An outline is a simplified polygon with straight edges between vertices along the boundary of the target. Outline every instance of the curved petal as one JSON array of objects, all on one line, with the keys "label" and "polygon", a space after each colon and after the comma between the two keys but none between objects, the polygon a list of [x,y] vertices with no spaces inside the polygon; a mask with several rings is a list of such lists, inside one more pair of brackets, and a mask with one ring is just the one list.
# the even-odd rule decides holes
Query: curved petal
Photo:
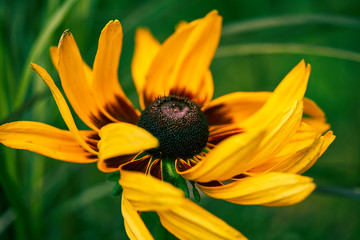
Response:
[{"label": "curved petal", "polygon": [[280,152],[283,147],[287,145],[290,140],[291,140],[298,129],[300,127],[303,110],[302,102],[295,102],[293,106],[285,113],[277,119],[275,119],[265,128],[266,132],[265,136],[258,149],[255,156],[247,166],[249,167],[243,171],[245,171],[249,169],[260,165],[268,161],[278,153]]},{"label": "curved petal", "polygon": [[176,30],[174,34],[165,41],[152,63],[148,72],[146,84],[144,88],[144,95],[145,105],[147,105],[159,96],[174,94],[179,94],[184,95],[194,100],[199,105],[203,105],[208,97],[208,95],[212,95],[211,88],[209,84],[204,84],[204,79],[207,82],[209,78],[204,78],[204,74],[208,71],[212,59],[219,41],[221,30],[221,18],[216,11],[212,11],[202,19],[197,20],[183,26]]},{"label": "curved petal", "polygon": [[181,239],[246,239],[243,235],[220,219],[205,210],[190,200],[185,198],[183,192],[170,184],[159,180],[150,176],[147,176],[141,173],[125,171],[121,170],[121,178],[119,182],[123,188],[123,195],[137,211],[155,211],[159,214],[161,221],[166,228],[177,237]]},{"label": "curved petal", "polygon": [[333,141],[335,137],[331,131],[327,132],[324,136],[319,135],[318,131],[305,123],[302,123],[300,130],[296,133],[291,141],[272,159],[271,159],[262,165],[248,171],[252,174],[257,173],[263,173],[271,171],[275,172],[279,172],[296,173],[300,174],[304,172],[312,166],[316,161],[323,153]]},{"label": "curved petal", "polygon": [[169,211],[159,211],[158,213],[160,217],[161,222],[166,229],[180,239],[201,239],[205,240],[210,239],[218,240],[223,239],[243,240],[247,238],[242,235],[242,234],[230,226],[220,219],[210,213],[193,202],[187,199],[186,203],[180,206],[175,206]]},{"label": "curved petal", "polygon": [[97,152],[93,149],[85,142],[84,138],[80,133],[76,126],[70,110],[66,102],[66,101],[50,76],[45,69],[44,69],[38,65],[37,64],[31,63],[31,67],[35,70],[48,86],[50,89],[58,107],[61,114],[67,126],[73,135],[74,137],[81,146],[90,153],[97,155]]},{"label": "curved petal", "polygon": [[123,193],[122,198],[121,209],[124,220],[125,229],[128,236],[131,240],[149,240],[154,239],[144,223],[141,218],[139,214],[133,207],[130,203],[124,196],[124,194]]},{"label": "curved petal", "polygon": [[303,59],[295,68],[291,70],[276,88],[273,93],[263,106],[254,114],[250,117],[245,120],[242,124],[243,128],[249,129],[253,127],[257,127],[261,126],[266,125],[272,122],[286,111],[292,106],[293,106],[296,101],[300,102],[303,98],[306,90],[308,80],[310,73],[310,64],[306,68]]},{"label": "curved petal", "polygon": [[251,205],[282,206],[295,204],[303,200],[316,188],[311,178],[295,174],[279,173],[268,173],[262,175],[247,177],[223,186],[211,187],[207,187],[199,185],[201,190],[210,197],[221,199],[238,204]]},{"label": "curved petal", "polygon": [[141,108],[144,109],[145,107],[143,96],[143,93],[146,80],[146,76],[152,62],[159,50],[161,45],[153,36],[149,30],[142,28],[137,28],[135,36],[135,49],[133,58],[131,66],[132,74],[134,81],[139,97]]},{"label": "curved petal", "polygon": [[99,158],[102,160],[120,156],[124,155],[135,154],[145,150],[158,147],[159,143],[157,139],[152,135],[144,129],[132,124],[124,123],[113,123],[107,125],[100,130],[99,135],[101,139],[98,144],[99,152]]},{"label": "curved petal", "polygon": [[126,96],[119,83],[118,76],[118,68],[122,45],[122,37],[123,39],[121,23],[116,19],[115,21],[111,21],[106,25],[102,31],[99,39],[98,48],[93,67],[93,80],[92,91],[95,93],[94,96],[99,105],[105,110],[104,113],[110,118],[125,122],[136,124],[139,116],[139,112],[135,110],[132,104]]},{"label": "curved petal", "polygon": [[255,131],[253,132],[249,131],[249,132],[238,134],[229,138],[222,142],[201,161],[195,166],[187,170],[182,172],[178,170],[178,173],[182,175],[184,178],[201,182],[208,182],[214,180],[226,180],[242,172],[246,166],[254,156],[259,145],[263,139],[264,135],[264,131]]},{"label": "curved petal", "polygon": [[166,182],[163,182],[153,177],[138,172],[128,171],[120,168],[120,173],[121,177],[119,183],[122,187],[125,198],[129,200],[132,206],[138,211],[154,211],[169,210],[177,205],[181,205],[184,200],[186,200],[184,197],[184,193],[179,189]]},{"label": "curved petal", "polygon": [[[40,122],[19,121],[5,124],[0,126],[0,142],[5,145],[12,148],[28,150],[34,152],[56,159],[64,161],[80,163],[90,163],[98,160],[96,155],[91,154],[83,149],[76,140],[70,131],[62,130]],[[82,131],[82,135],[89,135],[93,133],[92,131]]]},{"label": "curved petal", "polygon": [[[215,125],[221,127],[221,125],[228,127],[231,125],[238,126],[244,121],[258,111],[262,107],[272,94],[272,92],[235,92],[220,97],[210,102],[204,110],[204,114],[206,115],[210,126],[214,126]],[[315,102],[307,98],[303,98],[304,110],[305,115],[302,121],[310,125],[319,130],[319,132],[324,132],[329,129],[329,124],[327,124],[324,112],[319,108]]]},{"label": "curved petal", "polygon": [[95,100],[85,73],[83,61],[78,48],[72,35],[69,31],[65,31],[60,40],[58,48],[58,70],[63,88],[67,97],[76,113],[83,121],[87,125],[92,129],[97,130],[106,124],[112,122],[102,112]]},{"label": "curved petal", "polygon": [[317,129],[319,133],[323,133],[328,130],[330,126],[326,121],[325,113],[319,108],[315,102],[307,98],[304,98],[304,111],[305,117],[304,115],[303,121],[311,126],[315,129]]}]

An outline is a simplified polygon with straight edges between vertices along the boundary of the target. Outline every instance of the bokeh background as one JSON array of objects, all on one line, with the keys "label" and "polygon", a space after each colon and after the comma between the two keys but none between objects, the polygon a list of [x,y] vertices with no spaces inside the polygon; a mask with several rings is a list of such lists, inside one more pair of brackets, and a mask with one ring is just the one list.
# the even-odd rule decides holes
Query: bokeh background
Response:
[{"label": "bokeh background", "polygon": [[[239,230],[250,239],[360,239],[360,159],[359,155],[360,117],[360,2],[356,0],[332,0],[254,1],[178,0],[139,1],[124,0],[0,0],[0,123],[18,120],[40,121],[61,128],[66,128],[48,88],[29,67],[31,61],[46,68],[59,86],[59,77],[49,58],[49,47],[57,44],[63,31],[68,28],[73,33],[83,57],[88,64],[92,65],[100,32],[109,20],[119,19],[124,29],[123,51],[120,62],[119,77],[122,86],[131,100],[138,106],[137,96],[131,76],[130,67],[134,44],[134,30],[140,26],[148,27],[160,41],[164,41],[173,31],[176,24],[181,20],[189,21],[202,17],[212,9],[217,9],[223,17],[223,33],[219,48],[211,66],[215,84],[214,98],[235,91],[252,91],[273,90],[285,75],[303,58],[313,66],[306,96],[316,101],[325,112],[337,138],[327,151],[305,175],[312,176],[319,187],[313,194],[300,204],[288,207],[242,206],[203,197],[201,205]],[[120,206],[120,197],[111,196],[112,183],[106,181],[107,175],[98,171],[95,164],[83,165],[61,162],[25,151],[15,150],[0,146],[0,239],[127,239],[124,229]],[[143,217],[156,239],[173,239],[161,226],[155,213],[144,213]],[[85,129],[84,125],[77,120],[79,128]]]}]

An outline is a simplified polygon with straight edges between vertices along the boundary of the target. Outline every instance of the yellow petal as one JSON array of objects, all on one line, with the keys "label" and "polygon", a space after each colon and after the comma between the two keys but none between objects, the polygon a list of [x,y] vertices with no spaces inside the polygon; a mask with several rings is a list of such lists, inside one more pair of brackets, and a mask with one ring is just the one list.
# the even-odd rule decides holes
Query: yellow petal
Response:
[{"label": "yellow petal", "polygon": [[317,129],[319,133],[322,133],[326,131],[330,128],[330,125],[326,123],[326,120],[324,112],[319,108],[315,102],[307,98],[304,98],[304,112],[307,116],[303,117],[303,121],[311,126],[316,129]]},{"label": "yellow petal", "polygon": [[[331,143],[335,140],[335,136],[334,136],[332,131],[328,131],[323,137],[324,140],[323,141],[322,148],[321,146],[320,152],[317,158],[319,158],[327,149]],[[314,165],[317,159],[316,158],[308,164],[303,168],[302,169],[298,169],[297,172],[299,174],[301,174],[308,170],[308,169]]]},{"label": "yellow petal", "polygon": [[[5,145],[12,148],[28,150],[34,152],[56,159],[65,161],[81,163],[90,163],[98,160],[96,156],[85,151],[74,138],[73,134],[69,131],[62,130],[39,122],[20,121],[6,124],[0,126],[0,142]],[[90,135],[93,131],[83,131],[82,135]]]},{"label": "yellow petal", "polygon": [[243,121],[258,111],[265,103],[271,95],[271,92],[236,92],[234,93],[230,93],[213,100],[208,104],[204,110],[204,113],[207,117],[209,125],[219,125],[233,123],[240,125],[242,121]]},{"label": "yellow petal", "polygon": [[101,139],[98,144],[99,152],[99,157],[101,160],[115,157],[123,155],[134,154],[147,149],[156,148],[159,144],[158,140],[152,135],[144,129],[132,124],[124,123],[113,123],[105,126],[100,130],[99,135]]},{"label": "yellow petal", "polygon": [[[53,64],[57,71],[58,71],[58,58],[59,60],[58,53],[58,47],[56,46],[51,46],[49,50],[50,52],[50,56]],[[93,79],[92,74],[92,70],[83,60],[83,65],[84,71],[86,78],[87,81],[89,86],[93,85],[92,84]]]},{"label": "yellow petal", "polygon": [[147,75],[146,85],[144,88],[144,94],[145,106],[153,101],[156,97],[166,95],[173,94],[184,95],[189,97],[195,101],[200,105],[204,104],[212,95],[212,83],[209,82],[210,78],[205,75],[208,70],[219,41],[221,30],[221,18],[216,11],[212,11],[202,19],[194,21],[176,30],[176,32],[165,41],[158,53],[154,59]]},{"label": "yellow petal", "polygon": [[315,188],[315,184],[313,183],[311,178],[295,174],[279,173],[268,173],[266,174],[244,178],[223,186],[211,187],[200,186],[201,190],[206,194],[214,198],[223,199],[227,201],[239,204],[252,205],[281,206],[296,204],[306,198]]},{"label": "yellow petal", "polygon": [[49,50],[51,59],[53,64],[57,71],[58,71],[58,50],[57,46],[51,46]]},{"label": "yellow petal", "polygon": [[250,169],[263,164],[268,161],[281,151],[281,150],[293,137],[300,125],[302,114],[302,102],[295,102],[293,106],[284,113],[278,119],[274,119],[264,130],[266,131],[265,135],[256,152],[254,158],[247,160],[249,161],[243,171],[246,171]]},{"label": "yellow petal", "polygon": [[102,31],[99,39],[98,48],[95,59],[93,69],[93,81],[92,90],[95,94],[94,95],[100,107],[105,109],[103,111],[105,115],[112,119],[115,119],[119,121],[132,123],[136,124],[140,113],[136,112],[132,104],[126,96],[119,83],[118,76],[118,72],[119,60],[121,52],[123,35],[120,21],[116,20],[115,21],[111,21],[106,25]]},{"label": "yellow petal", "polygon": [[81,146],[90,153],[97,155],[97,152],[90,147],[85,141],[83,135],[82,137],[80,133],[76,126],[70,110],[66,102],[66,101],[50,76],[45,69],[44,69],[40,66],[36,64],[32,63],[31,66],[39,75],[45,82],[48,86],[49,87],[56,102],[60,112],[67,126],[71,132],[74,136],[74,137]]},{"label": "yellow petal", "polygon": [[270,171],[280,172],[295,173],[301,172],[300,171],[310,165],[312,166],[315,162],[320,156],[320,152],[322,148],[324,141],[324,137],[318,137],[313,143],[310,147],[303,149],[299,151],[293,152],[290,154],[277,157],[276,161],[280,162],[272,168],[271,167]]},{"label": "yellow petal", "polygon": [[125,229],[129,238],[132,240],[148,240],[154,239],[148,230],[146,226],[139,215],[139,214],[132,206],[129,201],[125,198],[123,193],[122,198],[121,209],[124,220]]},{"label": "yellow petal", "polygon": [[263,139],[264,135],[264,131],[250,131],[248,132],[235,135],[223,141],[200,162],[195,166],[188,170],[183,172],[179,172],[184,178],[202,182],[208,182],[214,180],[226,180],[243,172],[247,168],[246,166],[254,156],[259,145]]},{"label": "yellow petal", "polygon": [[201,239],[206,240],[210,239],[214,240],[221,239],[228,239],[239,240],[246,239],[241,233],[236,230],[220,219],[210,213],[193,202],[188,200],[180,206],[174,206],[171,210],[167,211],[159,211],[158,213],[161,221],[164,227],[170,232],[180,239]]},{"label": "yellow petal", "polygon": [[137,91],[140,98],[140,104],[142,109],[145,108],[143,96],[144,87],[147,73],[153,60],[158,52],[160,48],[160,43],[154,38],[149,30],[142,28],[136,29],[135,40],[135,49],[131,67],[132,74]]},{"label": "yellow petal", "polygon": [[185,198],[183,192],[170,184],[149,176],[136,172],[132,172],[121,170],[121,178],[119,182],[122,186],[124,196],[137,211],[155,211],[159,214],[161,221],[166,228],[177,237],[181,239],[245,239],[243,235],[220,219],[203,209],[192,201]]},{"label": "yellow petal", "polygon": [[290,108],[296,101],[300,102],[303,98],[305,93],[310,72],[310,64],[305,68],[305,62],[301,61],[282,81],[274,91],[268,100],[259,111],[258,111],[241,124],[242,126],[247,129],[260,126],[269,124],[270,123],[283,114],[283,112]]},{"label": "yellow petal", "polygon": [[317,130],[309,126],[305,123],[302,123],[301,129],[297,132],[292,140],[272,159],[268,161],[264,164],[250,170],[250,173],[262,173],[271,171],[276,172],[298,173],[299,174],[303,173],[311,167],[323,153],[333,141],[335,138],[331,131],[327,132],[324,136],[320,136]]},{"label": "yellow petal", "polygon": [[79,50],[71,33],[67,31],[65,31],[62,36],[59,43],[58,64],[58,69],[62,85],[66,95],[73,108],[77,114],[83,121],[87,125],[92,129],[97,130],[110,121],[106,119],[104,120],[102,114],[95,100],[85,74],[84,65]]}]

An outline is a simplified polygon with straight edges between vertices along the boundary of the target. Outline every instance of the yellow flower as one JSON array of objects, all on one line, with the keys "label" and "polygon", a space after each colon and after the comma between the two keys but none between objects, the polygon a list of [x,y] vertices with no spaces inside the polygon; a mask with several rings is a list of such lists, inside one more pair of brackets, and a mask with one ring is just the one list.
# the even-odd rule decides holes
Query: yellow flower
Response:
[{"label": "yellow flower", "polygon": [[258,204],[272,206],[280,206],[294,204],[305,198],[316,188],[311,178],[300,175],[313,165],[335,138],[329,128],[323,112],[314,102],[304,97],[310,72],[310,66],[301,61],[282,81],[273,92],[235,92],[212,100],[213,82],[209,67],[219,41],[221,30],[221,17],[213,10],[203,18],[179,25],[174,33],[162,45],[145,29],[137,29],[135,51],[132,64],[132,72],[142,111],[136,110],[125,95],[119,84],[117,71],[122,45],[122,30],[119,21],[110,21],[101,32],[97,53],[92,69],[83,61],[72,34],[66,30],[62,36],[58,46],[50,48],[52,60],[59,73],[63,89],[75,112],[91,130],[78,130],[65,100],[48,73],[40,66],[32,63],[32,68],[37,72],[50,88],[64,120],[70,131],[61,130],[42,123],[22,121],[0,125],[0,142],[9,147],[33,151],[59,160],[83,163],[97,162],[99,169],[104,172],[121,171],[120,183],[123,187],[122,206],[126,230],[131,239],[153,239],[138,213],[142,211],[157,211],[163,225],[179,239],[244,239],[240,233],[184,196],[184,192],[163,180],[171,181],[171,177],[195,181],[200,189],[209,196],[240,204]]}]

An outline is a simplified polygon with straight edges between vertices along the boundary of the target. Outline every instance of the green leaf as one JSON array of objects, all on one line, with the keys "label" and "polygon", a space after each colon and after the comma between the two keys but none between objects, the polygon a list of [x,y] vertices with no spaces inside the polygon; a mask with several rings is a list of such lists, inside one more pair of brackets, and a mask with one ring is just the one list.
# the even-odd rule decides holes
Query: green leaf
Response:
[{"label": "green leaf", "polygon": [[192,191],[194,198],[197,203],[200,203],[201,199],[201,197],[196,187],[196,185],[194,181],[188,181],[191,183],[192,187]]},{"label": "green leaf", "polygon": [[108,174],[107,181],[112,182],[118,182],[120,178],[120,171],[115,171],[117,172],[114,172],[109,175]]},{"label": "green leaf", "polygon": [[116,183],[115,184],[111,192],[111,193],[114,197],[118,196],[122,193],[122,189],[123,190],[121,186],[118,182]]}]

